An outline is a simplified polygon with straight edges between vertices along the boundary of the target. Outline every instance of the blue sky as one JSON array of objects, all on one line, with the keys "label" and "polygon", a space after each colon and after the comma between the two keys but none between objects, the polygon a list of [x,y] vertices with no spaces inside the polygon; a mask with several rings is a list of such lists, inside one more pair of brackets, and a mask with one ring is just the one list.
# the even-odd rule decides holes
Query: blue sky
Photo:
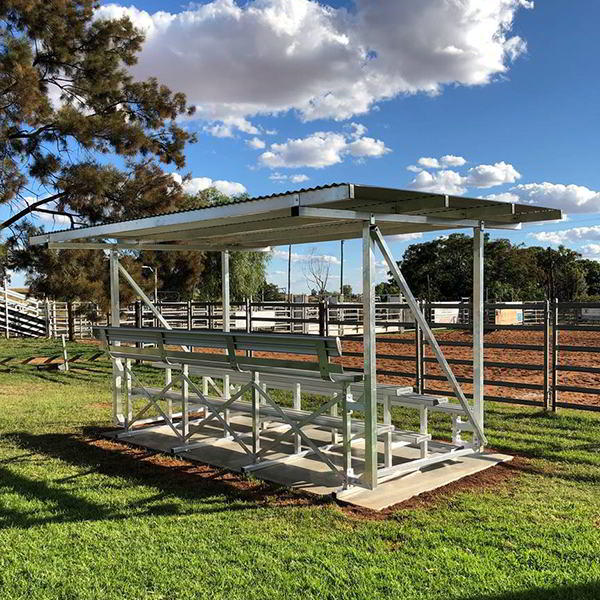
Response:
[{"label": "blue sky", "polygon": [[[199,133],[199,142],[187,149],[187,169],[197,190],[216,181],[223,190],[258,195],[340,181],[439,191],[541,204],[564,209],[567,222],[526,227],[522,232],[501,233],[518,243],[552,245],[563,243],[592,258],[600,258],[600,175],[598,164],[600,106],[598,72],[600,5],[596,0],[528,2],[524,0],[405,0],[314,2],[307,0],[218,0],[187,5],[151,0],[123,3],[102,3],[104,17],[128,13],[137,25],[147,30],[148,38],[135,74],[141,77],[154,74],[174,89],[182,89],[199,108],[198,117],[186,125]],[[360,290],[359,242],[346,242],[345,282]],[[308,290],[300,266],[315,245],[294,247],[296,258],[292,287],[297,293]],[[269,265],[269,280],[285,286],[287,249],[280,248]],[[392,241],[392,248],[398,259],[408,244],[434,238],[427,234],[418,239]],[[338,257],[339,243],[320,244],[316,253]],[[333,258],[332,276],[340,274],[338,262]],[[340,279],[332,278],[330,288],[338,288]]]}]

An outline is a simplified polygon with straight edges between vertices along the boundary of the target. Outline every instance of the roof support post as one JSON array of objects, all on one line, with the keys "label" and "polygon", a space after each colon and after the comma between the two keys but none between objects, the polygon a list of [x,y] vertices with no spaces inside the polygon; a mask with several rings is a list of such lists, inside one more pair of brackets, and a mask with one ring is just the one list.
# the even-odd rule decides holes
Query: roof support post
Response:
[{"label": "roof support post", "polygon": [[223,321],[223,325],[222,329],[226,332],[230,331],[230,259],[229,251],[222,251],[221,254],[222,288],[222,301],[223,305],[222,309]]},{"label": "roof support post", "polygon": [[362,258],[363,282],[363,327],[364,383],[365,427],[365,470],[363,476],[363,482],[367,488],[373,489],[377,488],[377,471],[378,467],[377,454],[377,393],[376,370],[376,340],[374,262],[373,239],[371,233],[372,225],[371,221],[363,221],[363,254]]},{"label": "roof support post", "polygon": [[374,226],[372,230],[372,234],[392,274],[404,296],[408,305],[423,333],[424,338],[429,344],[441,369],[452,389],[454,395],[458,400],[474,430],[479,444],[486,444],[485,435],[474,412],[444,355],[428,323],[420,309],[416,300],[385,241],[378,227]]},{"label": "roof support post", "polygon": [[[484,330],[484,232],[483,222],[480,226],[473,229],[473,282],[472,305],[473,335],[473,387],[474,409],[475,416],[482,431],[484,427],[484,340],[483,336]],[[483,441],[477,440],[481,446]]]},{"label": "roof support post", "polygon": [[[115,327],[120,327],[120,305],[119,282],[119,266],[118,254],[114,250],[109,253],[109,271],[111,311],[111,325]],[[121,359],[113,359],[112,371],[113,377],[113,387],[112,391],[113,397],[113,418],[115,425],[125,425],[125,420],[123,410],[122,387],[122,377],[123,371]]]},{"label": "roof support post", "polygon": [[[230,332],[230,256],[229,251],[221,251],[222,290],[222,316],[223,314],[222,328],[224,332]],[[230,400],[230,380],[229,375],[223,375],[223,396],[225,400]],[[230,425],[230,418],[229,409],[225,409],[223,417],[226,424]],[[229,434],[227,427],[224,427],[224,435],[226,438]]]}]

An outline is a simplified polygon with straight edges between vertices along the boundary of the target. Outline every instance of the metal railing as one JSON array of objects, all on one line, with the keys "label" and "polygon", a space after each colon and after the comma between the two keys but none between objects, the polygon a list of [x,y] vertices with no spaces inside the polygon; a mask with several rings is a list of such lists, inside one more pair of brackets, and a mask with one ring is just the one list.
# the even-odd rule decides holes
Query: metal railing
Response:
[{"label": "metal railing", "polygon": [[[485,373],[486,399],[554,410],[565,408],[600,411],[600,358],[600,302],[541,302],[485,303]],[[231,329],[240,331],[338,335],[343,341],[348,370],[362,370],[362,303],[256,301],[231,304]],[[418,393],[452,394],[441,386],[445,379],[406,304],[399,302],[376,303],[378,375],[414,387]],[[107,324],[107,318],[92,304],[42,301],[33,301],[15,292],[0,290],[0,325],[8,336],[23,335],[80,338],[90,338],[93,324]],[[421,307],[459,381],[465,385],[467,397],[472,379],[472,356],[471,352],[472,308],[470,302],[421,302]],[[223,311],[221,302],[183,302],[159,302],[155,307],[174,329],[222,329]],[[159,326],[156,316],[139,300],[121,310],[121,323],[125,326],[148,327]],[[2,319],[3,314],[8,314],[9,325]],[[85,315],[98,314],[95,321]],[[504,331],[512,334],[502,337]]]}]

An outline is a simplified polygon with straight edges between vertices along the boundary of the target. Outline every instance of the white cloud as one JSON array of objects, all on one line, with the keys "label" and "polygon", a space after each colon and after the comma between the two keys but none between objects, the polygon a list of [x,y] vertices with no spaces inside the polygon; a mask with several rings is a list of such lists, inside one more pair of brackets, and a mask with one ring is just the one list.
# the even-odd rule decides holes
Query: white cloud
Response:
[{"label": "white cloud", "polygon": [[571,184],[572,185],[555,184],[547,182],[537,183],[521,184],[511,188],[510,192],[517,198],[519,202],[561,209],[568,213],[591,213],[600,211],[600,193],[583,186]]},{"label": "white cloud", "polygon": [[517,180],[521,178],[521,174],[510,164],[501,161],[492,165],[483,164],[469,169],[467,177],[465,181],[467,185],[480,188],[487,188],[509,183],[513,183]]},{"label": "white cloud", "polygon": [[415,233],[410,233],[393,235],[388,237],[389,240],[398,242],[402,242],[412,240],[419,239],[423,237],[423,232],[413,232]]},{"label": "white cloud", "polygon": [[438,160],[438,159],[431,157],[422,157],[417,160],[418,164],[425,168],[437,169],[440,168],[440,164]]},{"label": "white cloud", "polygon": [[452,170],[440,170],[433,173],[423,170],[417,174],[410,185],[411,188],[421,191],[453,195],[461,195],[465,193],[466,189],[465,184],[466,178],[462,176],[457,172]]},{"label": "white cloud", "polygon": [[501,193],[495,194],[490,194],[484,197],[485,199],[504,202],[513,203],[519,202],[519,196],[510,192],[505,192]]},{"label": "white cloud", "polygon": [[600,244],[588,244],[581,246],[580,251],[585,257],[589,258],[600,259]]},{"label": "white cloud", "polygon": [[227,117],[211,125],[204,127],[204,131],[218,138],[230,138],[235,137],[235,132],[238,131],[249,134],[259,134],[260,130],[249,121],[247,119],[239,117]]},{"label": "white cloud", "polygon": [[529,235],[539,241],[547,243],[558,244],[564,244],[568,242],[595,241],[600,241],[600,226],[589,226],[566,229],[558,231],[533,233]]},{"label": "white cloud", "polygon": [[203,4],[191,4],[187,10],[176,14],[162,11],[151,14],[133,6],[103,5],[96,13],[99,18],[127,16],[147,35],[138,63],[130,68],[138,78],[156,77],[174,90],[186,92],[189,101],[199,107],[198,115],[209,120],[220,120],[296,109],[304,120],[322,118],[344,119],[369,111],[376,102],[402,94],[439,93],[446,84],[485,85],[509,70],[511,62],[526,51],[525,41],[510,34],[518,7],[532,7],[532,3],[521,0],[423,0],[415,2],[356,0],[354,10],[337,9],[314,0],[250,0],[241,6],[233,0],[214,0]]},{"label": "white cloud", "polygon": [[309,180],[308,176],[304,174],[298,174],[290,176],[289,180],[294,183],[300,183]]},{"label": "white cloud", "polygon": [[[291,257],[292,263],[303,262],[307,262],[311,260],[321,260],[329,263],[333,265],[339,265],[341,260],[337,257],[332,255],[305,254],[301,254],[292,252]],[[274,257],[288,261],[288,250],[283,250],[275,249],[272,252]]]},{"label": "white cloud", "polygon": [[367,127],[362,124],[354,122],[353,122],[349,125],[352,129],[350,136],[355,139],[359,138],[365,135],[368,131]]},{"label": "white cloud", "polygon": [[287,168],[304,167],[321,168],[341,163],[347,154],[357,158],[372,157],[379,157],[391,151],[383,141],[368,137],[361,137],[354,139],[337,132],[316,132],[305,138],[289,139],[283,143],[276,143],[271,145],[268,151],[262,153],[259,160],[265,166],[272,168]]},{"label": "white cloud", "polygon": [[288,181],[294,183],[301,183],[309,180],[310,179],[307,175],[303,174],[297,174],[291,175],[283,174],[276,172],[269,176],[269,180],[270,179],[274,181],[283,182]]},{"label": "white cloud", "polygon": [[228,196],[236,196],[247,192],[246,187],[241,183],[224,180],[214,180],[208,177],[194,177],[184,182],[178,173],[171,173],[171,175],[176,182],[180,184],[187,193],[194,194],[209,188],[215,188],[220,192]]},{"label": "white cloud", "polygon": [[356,139],[348,145],[348,150],[351,155],[357,157],[379,157],[391,151],[382,140],[377,140],[370,137],[364,137]]},{"label": "white cloud", "polygon": [[410,165],[406,167],[406,170],[411,171],[409,172],[419,173],[424,170],[423,168],[415,165]]},{"label": "white cloud", "polygon": [[440,162],[443,166],[452,167],[460,167],[466,164],[466,159],[460,156],[450,155],[445,155],[441,157]]},{"label": "white cloud", "polygon": [[245,141],[247,145],[254,149],[264,149],[266,145],[264,141],[258,137],[254,137],[249,140]]}]

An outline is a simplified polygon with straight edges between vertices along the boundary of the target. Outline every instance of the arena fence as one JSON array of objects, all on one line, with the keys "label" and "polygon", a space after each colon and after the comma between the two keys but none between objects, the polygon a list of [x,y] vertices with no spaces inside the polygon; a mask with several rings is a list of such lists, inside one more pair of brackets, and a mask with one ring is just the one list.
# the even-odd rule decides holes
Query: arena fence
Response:
[{"label": "arena fence", "polygon": [[[559,408],[600,411],[600,331],[600,302],[537,302],[485,303],[485,383],[487,400],[537,407],[555,411]],[[247,301],[231,305],[231,329],[254,332],[263,331],[341,336],[349,369],[362,370],[362,303]],[[378,337],[378,375],[396,382],[412,385],[418,393],[453,394],[441,386],[445,380],[419,328],[413,320],[407,305],[401,302],[382,302],[376,304],[376,321]],[[31,336],[35,322],[35,335],[81,339],[90,338],[93,324],[107,324],[107,318],[93,304],[40,301],[28,302],[24,299],[4,295],[0,314],[9,316],[9,327],[4,319],[2,325],[6,335],[17,336],[26,318],[27,325],[22,334]],[[422,302],[422,308],[460,382],[464,384],[467,397],[472,383],[472,305],[467,301],[454,302]],[[222,329],[222,304],[218,302],[183,302],[160,302],[155,306],[173,328],[192,329]],[[123,308],[120,319],[123,326],[151,327],[158,326],[156,318],[140,301]]]}]

